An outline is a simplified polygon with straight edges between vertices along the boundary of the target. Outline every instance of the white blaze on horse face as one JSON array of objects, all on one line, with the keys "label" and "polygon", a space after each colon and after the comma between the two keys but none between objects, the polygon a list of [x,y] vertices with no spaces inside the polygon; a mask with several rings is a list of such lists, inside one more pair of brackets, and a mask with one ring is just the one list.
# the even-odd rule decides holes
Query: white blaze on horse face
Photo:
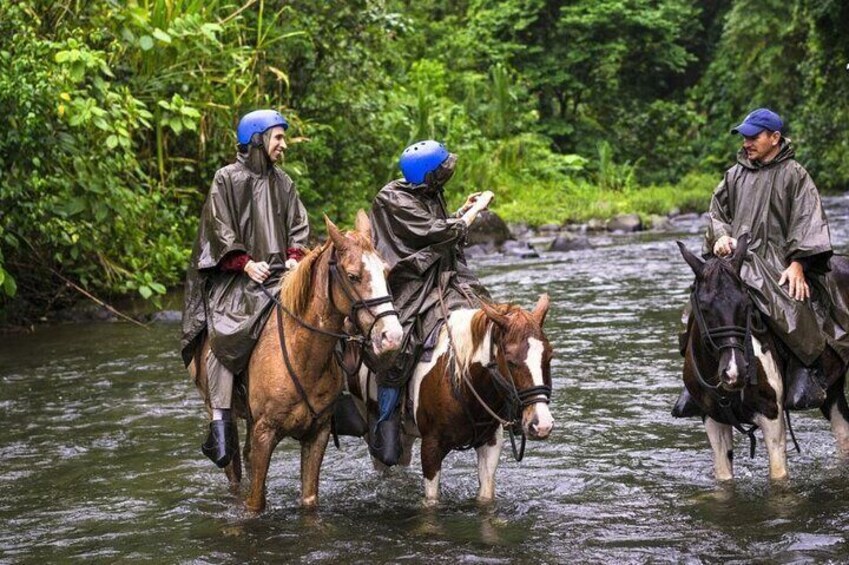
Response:
[{"label": "white blaze on horse face", "polygon": [[[380,317],[375,324],[372,333],[373,346],[376,354],[380,354],[384,352],[396,350],[400,345],[403,335],[403,331],[396,315]],[[384,273],[384,263],[375,253],[369,252],[362,255],[363,264],[366,271],[370,274],[371,284],[371,298],[382,298],[389,295],[388,289]],[[395,308],[390,301],[373,308],[372,313],[378,314]]]},{"label": "white blaze on horse face", "polygon": [[[534,338],[528,338],[528,352],[526,360],[526,364],[531,375],[535,386],[544,386],[544,382],[542,365],[543,361],[544,345],[541,340]],[[547,403],[543,402],[539,402],[532,405],[534,415],[536,416],[537,423],[535,427],[535,436],[541,438],[547,437],[553,427],[554,422]]]},{"label": "white blaze on horse face", "polygon": [[725,371],[727,373],[728,377],[731,382],[735,382],[739,376],[739,370],[736,362],[736,358],[735,351],[730,352],[730,361],[728,366]]}]

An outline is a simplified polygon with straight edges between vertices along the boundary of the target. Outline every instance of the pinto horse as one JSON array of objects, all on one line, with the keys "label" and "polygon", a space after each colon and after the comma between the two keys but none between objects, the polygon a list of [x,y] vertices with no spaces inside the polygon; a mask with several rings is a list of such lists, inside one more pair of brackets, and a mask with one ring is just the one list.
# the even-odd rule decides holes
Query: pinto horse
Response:
[{"label": "pinto horse", "polygon": [[[378,357],[398,349],[403,332],[387,290],[385,264],[372,245],[370,221],[362,209],[357,214],[356,231],[343,233],[325,216],[329,239],[325,244],[311,251],[283,281],[275,310],[266,322],[250,359],[245,378],[247,393],[234,395],[234,413],[248,421],[244,456],[250,463],[251,485],[246,505],[249,510],[260,512],[266,505],[265,485],[272,452],[283,437],[293,437],[301,443],[301,503],[308,508],[317,505],[319,473],[329,436],[331,411],[344,383],[333,354],[335,345],[343,334],[347,317],[361,330],[361,342],[366,342]],[[196,358],[190,369],[199,368],[195,375],[196,384],[208,405],[206,365]],[[232,484],[238,484],[241,478],[241,465],[237,444],[236,453],[225,471]],[[205,343],[201,355],[209,348]]]},{"label": "pinto horse", "polygon": [[[776,339],[765,325],[758,323],[756,309],[740,276],[749,241],[748,233],[739,238],[736,251],[729,259],[713,257],[703,261],[678,242],[682,255],[696,276],[691,298],[693,323],[686,348],[683,377],[686,388],[700,408],[713,455],[716,480],[729,480],[733,478],[733,454],[732,427],[749,434],[754,449],[754,429],[761,428],[768,453],[770,478],[775,480],[787,478],[783,362],[776,352]],[[833,434],[842,453],[849,455],[849,409],[844,392],[846,366],[829,355],[824,361],[824,369],[828,379],[826,400],[821,408],[823,415],[830,420]],[[845,264],[836,265],[841,277],[847,272]]]},{"label": "pinto horse", "polygon": [[[412,445],[416,437],[421,437],[421,457],[426,503],[431,504],[438,502],[440,473],[444,457],[451,451],[476,448],[479,482],[478,501],[483,502],[493,501],[495,494],[495,474],[502,447],[503,429],[518,432],[534,440],[546,440],[554,424],[548,405],[551,393],[550,368],[552,349],[542,329],[549,306],[549,295],[542,295],[532,313],[510,304],[490,305],[484,303],[480,309],[461,309],[451,312],[441,330],[430,360],[418,363],[407,387],[407,406],[404,417],[404,453],[400,463],[409,465]],[[364,368],[348,382],[352,393],[361,400],[369,393],[368,407],[373,413],[376,409],[376,385]]]}]

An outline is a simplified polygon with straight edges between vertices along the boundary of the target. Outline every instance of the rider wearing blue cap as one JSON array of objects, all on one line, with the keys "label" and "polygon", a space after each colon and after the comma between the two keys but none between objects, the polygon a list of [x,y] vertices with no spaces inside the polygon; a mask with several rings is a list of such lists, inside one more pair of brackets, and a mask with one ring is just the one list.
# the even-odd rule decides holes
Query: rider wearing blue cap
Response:
[{"label": "rider wearing blue cap", "polygon": [[[815,184],[803,166],[795,160],[795,152],[790,140],[783,135],[784,124],[779,115],[766,107],[751,111],[731,132],[742,136],[742,147],[737,156],[737,163],[727,171],[714,193],[710,207],[710,219],[705,238],[704,253],[722,257],[733,254],[739,236],[750,233],[749,252],[741,274],[757,309],[763,314],[770,328],[786,348],[785,387],[787,408],[811,408],[820,406],[825,399],[823,368],[843,366],[849,359],[849,313],[829,273],[829,260],[833,253],[828,222]],[[672,410],[675,416],[690,415],[695,411],[686,389]]]},{"label": "rider wearing blue cap", "polygon": [[238,151],[236,162],[217,170],[203,208],[197,238],[187,276],[183,317],[182,356],[186,366],[195,371],[203,362],[208,375],[208,399],[213,415],[208,436],[201,451],[220,467],[227,466],[233,454],[235,429],[230,416],[234,376],[244,371],[261,329],[271,310],[271,301],[261,288],[276,285],[283,270],[293,267],[303,255],[309,234],[308,217],[290,177],[275,165],[286,148],[285,133],[289,122],[275,110],[258,110],[245,114],[237,128]]},{"label": "rider wearing blue cap", "polygon": [[375,197],[371,212],[374,245],[389,265],[388,283],[404,329],[405,338],[391,368],[378,371],[378,400],[380,415],[369,431],[371,454],[386,465],[395,465],[401,454],[399,392],[412,373],[424,344],[437,327],[442,317],[440,298],[447,309],[476,306],[477,297],[489,297],[487,292],[466,265],[462,250],[468,229],[478,214],[489,206],[493,196],[491,191],[472,194],[456,214],[448,215],[442,190],[455,171],[456,157],[437,141],[428,140],[411,144],[401,155],[399,164],[404,177],[385,185]]}]

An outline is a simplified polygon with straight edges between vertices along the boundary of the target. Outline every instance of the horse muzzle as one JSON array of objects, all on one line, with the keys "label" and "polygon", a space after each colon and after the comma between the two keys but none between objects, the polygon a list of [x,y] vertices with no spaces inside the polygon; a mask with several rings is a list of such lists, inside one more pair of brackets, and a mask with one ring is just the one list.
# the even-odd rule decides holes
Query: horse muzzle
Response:
[{"label": "horse muzzle", "polygon": [[723,389],[731,391],[737,391],[741,389],[745,386],[746,378],[748,371],[748,364],[741,354],[735,350],[731,350],[727,356],[727,362],[724,358],[718,369],[718,381]]},{"label": "horse muzzle", "polygon": [[389,316],[381,318],[372,330],[371,342],[372,348],[376,356],[383,357],[395,352],[400,348],[403,337],[403,332],[397,316]]},{"label": "horse muzzle", "polygon": [[541,402],[526,407],[523,413],[523,429],[527,437],[532,440],[544,440],[548,438],[554,426],[554,421],[547,403]]}]

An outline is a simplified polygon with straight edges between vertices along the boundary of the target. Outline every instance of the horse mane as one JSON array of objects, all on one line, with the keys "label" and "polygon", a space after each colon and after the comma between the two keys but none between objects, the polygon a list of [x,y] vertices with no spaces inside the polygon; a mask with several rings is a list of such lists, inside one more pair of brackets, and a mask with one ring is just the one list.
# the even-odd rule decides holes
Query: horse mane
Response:
[{"label": "horse mane", "polygon": [[[455,361],[460,369],[454,373],[455,379],[459,379],[467,371],[476,355],[484,343],[489,331],[501,331],[499,327],[487,317],[486,313],[481,309],[474,310],[458,310],[451,313],[451,328],[454,341],[454,346],[452,354],[456,354]],[[513,316],[516,312],[520,317],[523,313],[530,319],[530,314],[524,311],[518,306],[510,304],[490,304],[500,315]],[[504,339],[516,338],[521,331],[522,323],[512,324]],[[471,315],[458,316],[463,312],[470,313]]]},{"label": "horse mane", "polygon": [[298,263],[297,267],[284,278],[281,287],[279,297],[282,304],[296,316],[301,317],[305,315],[313,288],[313,269],[316,262],[322,254],[331,244],[330,239],[323,244],[313,249]]},{"label": "horse mane", "polygon": [[716,281],[718,276],[727,275],[736,283],[742,283],[742,279],[729,259],[714,257],[705,261],[702,273],[700,279],[706,281]]}]

